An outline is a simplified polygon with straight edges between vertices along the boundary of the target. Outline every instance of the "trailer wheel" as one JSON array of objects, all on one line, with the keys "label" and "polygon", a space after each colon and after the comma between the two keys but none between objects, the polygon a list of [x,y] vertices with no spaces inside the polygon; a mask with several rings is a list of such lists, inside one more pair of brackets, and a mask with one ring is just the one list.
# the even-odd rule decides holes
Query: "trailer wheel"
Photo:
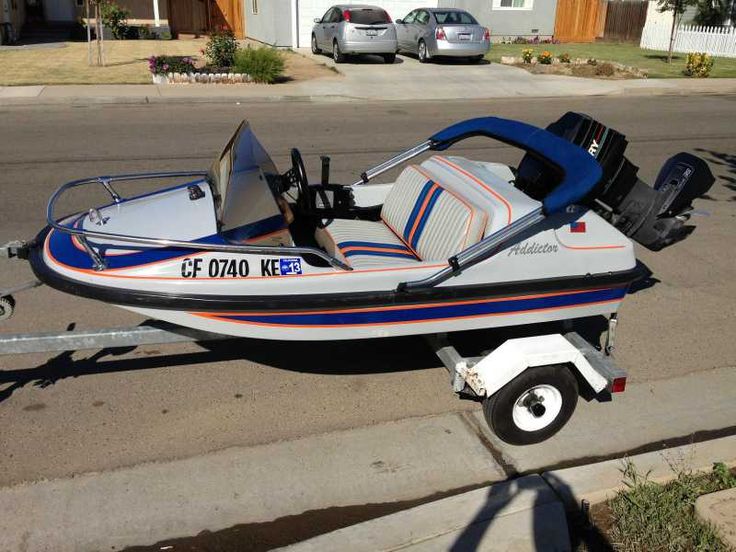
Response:
[{"label": "trailer wheel", "polygon": [[12,296],[5,296],[0,298],[0,321],[8,320],[13,314],[15,305],[15,301]]},{"label": "trailer wheel", "polygon": [[528,445],[542,442],[558,432],[567,422],[575,410],[578,398],[578,388],[577,379],[566,365],[549,365],[529,369],[518,376],[490,397],[486,398],[483,404],[483,412],[489,426],[502,441],[515,445]]}]

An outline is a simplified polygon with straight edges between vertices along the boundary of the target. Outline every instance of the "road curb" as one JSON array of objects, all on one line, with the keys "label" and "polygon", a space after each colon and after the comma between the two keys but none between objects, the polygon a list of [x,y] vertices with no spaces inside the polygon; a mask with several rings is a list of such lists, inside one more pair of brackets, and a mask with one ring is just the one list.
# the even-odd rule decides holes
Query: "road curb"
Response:
[{"label": "road curb", "polygon": [[675,478],[677,469],[684,469],[699,472],[709,471],[715,462],[722,462],[731,467],[736,466],[736,435],[723,438],[646,453],[620,459],[553,471],[544,472],[542,476],[563,500],[568,508],[576,508],[584,498],[593,504],[602,502],[612,497],[625,486],[622,482],[622,472],[628,462],[634,464],[640,473],[648,474],[651,481],[665,483]]},{"label": "road curb", "polygon": [[736,488],[732,488],[700,496],[695,503],[695,512],[697,517],[702,521],[714,527],[726,545],[736,549]]}]

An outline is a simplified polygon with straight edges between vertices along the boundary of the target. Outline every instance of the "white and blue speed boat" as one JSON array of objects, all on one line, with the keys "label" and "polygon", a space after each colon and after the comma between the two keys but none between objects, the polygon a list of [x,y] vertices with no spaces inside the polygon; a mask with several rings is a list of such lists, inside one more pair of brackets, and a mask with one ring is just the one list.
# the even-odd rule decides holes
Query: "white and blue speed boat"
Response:
[{"label": "white and blue speed boat", "polygon": [[[219,334],[283,340],[325,340],[387,337],[517,325],[616,313],[631,283],[640,276],[632,239],[656,251],[686,236],[693,227],[685,225],[693,200],[706,192],[714,180],[704,161],[687,153],[677,154],[665,164],[654,188],[637,179],[636,168],[624,156],[624,136],[584,115],[569,113],[546,129],[495,117],[475,118],[452,125],[407,151],[363,173],[352,186],[329,183],[329,165],[324,165],[322,183],[310,182],[298,150],[292,150],[292,168],[281,174],[244,121],[207,173],[173,173],[96,177],[62,185],[49,202],[48,223],[29,252],[33,270],[41,281],[64,292],[119,306],[153,318]],[[477,135],[522,148],[526,154],[517,168],[444,154],[453,144]],[[55,204],[69,188],[103,186],[111,196],[110,202],[70,216],[58,217]],[[144,195],[126,197],[118,190],[125,181],[187,176],[187,182]],[[373,184],[373,179],[386,171],[402,168],[393,183]],[[411,164],[421,154],[422,163]]]}]

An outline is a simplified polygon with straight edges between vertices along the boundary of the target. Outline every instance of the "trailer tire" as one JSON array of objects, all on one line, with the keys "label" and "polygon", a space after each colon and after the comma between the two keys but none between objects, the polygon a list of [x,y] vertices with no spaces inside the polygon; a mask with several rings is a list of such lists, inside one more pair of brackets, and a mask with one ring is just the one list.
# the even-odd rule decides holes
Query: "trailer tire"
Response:
[{"label": "trailer tire", "polygon": [[490,397],[485,399],[483,405],[484,416],[490,428],[502,441],[514,445],[528,445],[542,442],[554,435],[567,423],[576,408],[578,397],[578,385],[576,377],[566,365],[548,365],[528,369],[515,378]]},{"label": "trailer tire", "polygon": [[5,296],[0,298],[0,322],[8,319],[14,314],[15,301],[12,296]]}]

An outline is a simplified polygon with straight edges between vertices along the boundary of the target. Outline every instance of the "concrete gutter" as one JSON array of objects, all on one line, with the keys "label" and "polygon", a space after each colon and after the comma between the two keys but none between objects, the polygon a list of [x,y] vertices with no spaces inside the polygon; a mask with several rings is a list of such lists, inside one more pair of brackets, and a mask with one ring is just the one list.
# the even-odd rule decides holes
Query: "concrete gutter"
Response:
[{"label": "concrete gutter", "polygon": [[[291,552],[304,552],[353,550],[357,552],[403,550],[421,551],[440,550],[505,550],[526,551],[571,549],[563,504],[573,511],[583,497],[595,504],[611,497],[621,488],[623,460],[614,460],[543,474],[523,477],[426,504],[329,533],[282,549]],[[709,470],[714,462],[723,461],[729,465],[736,465],[736,437],[732,436],[694,445],[681,446],[667,451],[637,455],[627,459],[642,473],[649,472],[651,481],[665,482],[674,478],[677,467],[700,471]]]},{"label": "concrete gutter", "polygon": [[51,551],[56,552],[80,552],[119,549],[134,545],[151,544],[164,539],[223,529],[237,524],[265,522],[307,511],[358,504],[379,504],[420,498],[507,478],[478,438],[455,413],[442,416],[414,419],[249,448],[234,448],[184,460],[149,464],[103,473],[91,473],[68,479],[36,482],[0,489],[0,548],[5,552]]},{"label": "concrete gutter", "polygon": [[472,491],[332,532],[282,549],[291,552],[324,552],[328,551],[377,552],[409,549],[413,551],[426,550],[499,550],[529,551],[544,550],[569,550],[569,540],[565,512],[560,500],[539,475],[532,475]]}]

